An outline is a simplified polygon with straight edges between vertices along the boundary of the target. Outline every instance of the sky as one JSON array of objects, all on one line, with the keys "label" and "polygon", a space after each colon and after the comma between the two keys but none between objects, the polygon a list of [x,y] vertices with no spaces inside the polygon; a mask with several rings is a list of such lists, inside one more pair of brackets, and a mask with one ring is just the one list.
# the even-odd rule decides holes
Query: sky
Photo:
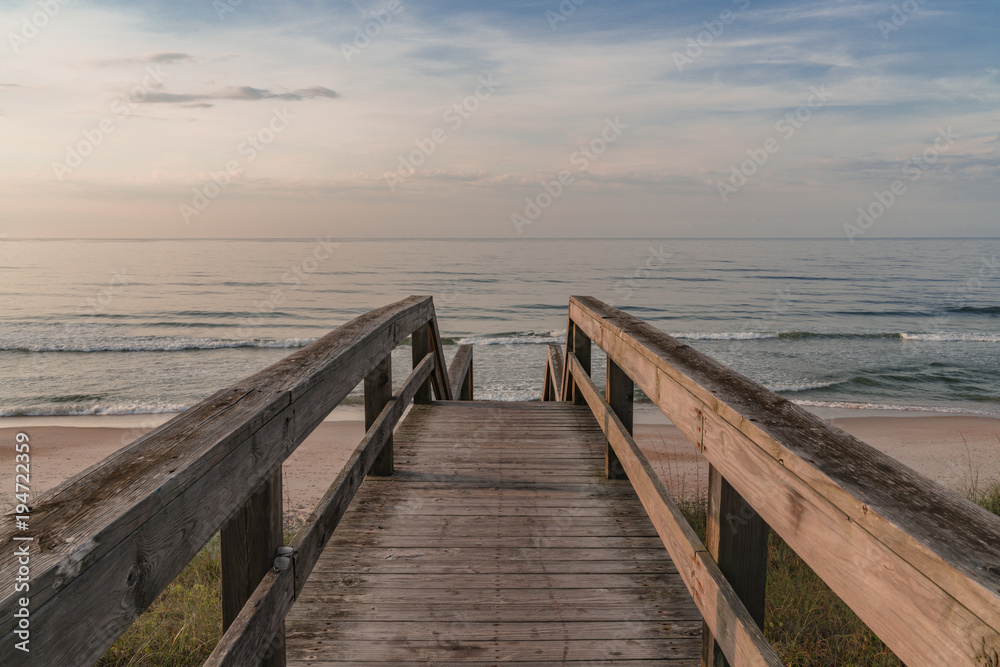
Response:
[{"label": "sky", "polygon": [[3,0],[0,11],[0,238],[282,238],[839,237],[843,238],[997,236],[1000,191],[1000,2],[907,0],[901,2],[718,0],[696,2],[587,0],[514,0],[497,3],[415,0],[265,2],[261,0]]}]

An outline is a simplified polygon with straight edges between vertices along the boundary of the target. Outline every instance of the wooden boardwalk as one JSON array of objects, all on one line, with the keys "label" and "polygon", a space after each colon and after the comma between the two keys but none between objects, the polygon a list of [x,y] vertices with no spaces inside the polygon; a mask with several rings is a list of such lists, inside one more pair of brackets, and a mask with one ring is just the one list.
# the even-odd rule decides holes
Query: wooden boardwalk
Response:
[{"label": "wooden boardwalk", "polygon": [[605,437],[588,408],[564,403],[506,403],[479,401],[415,405],[395,435],[395,472],[392,478],[369,477],[360,489],[288,615],[286,628],[288,665],[497,663],[515,661],[525,664],[700,664],[702,618],[628,481],[606,480],[604,468]]}]

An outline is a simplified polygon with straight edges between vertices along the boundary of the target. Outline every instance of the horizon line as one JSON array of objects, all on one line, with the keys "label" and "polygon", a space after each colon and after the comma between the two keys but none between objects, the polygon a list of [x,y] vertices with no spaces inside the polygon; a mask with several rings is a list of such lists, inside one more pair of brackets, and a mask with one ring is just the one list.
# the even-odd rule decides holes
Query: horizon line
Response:
[{"label": "horizon line", "polygon": [[[829,237],[679,237],[657,236],[615,237],[541,237],[521,238],[499,237],[328,237],[336,241],[443,241],[449,242],[464,241],[614,241],[646,240],[677,241],[825,241],[848,240],[841,236]],[[0,244],[6,241],[87,241],[96,242],[119,241],[145,242],[194,241],[208,242],[217,241],[268,242],[281,241],[313,241],[320,237],[313,236],[293,237],[9,237],[0,237]],[[947,240],[1000,240],[999,236],[932,236],[880,237],[858,238],[853,240],[858,242],[881,241]]]}]

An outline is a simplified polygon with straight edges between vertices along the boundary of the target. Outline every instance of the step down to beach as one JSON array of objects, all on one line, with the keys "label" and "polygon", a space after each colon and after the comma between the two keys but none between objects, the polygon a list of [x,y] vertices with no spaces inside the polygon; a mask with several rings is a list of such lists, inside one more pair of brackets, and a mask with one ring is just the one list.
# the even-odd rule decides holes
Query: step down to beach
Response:
[{"label": "step down to beach", "polygon": [[628,481],[607,480],[604,469],[605,437],[588,408],[567,403],[445,402],[414,406],[394,436],[395,476],[369,477],[361,487],[286,619],[288,665],[494,663],[516,661],[525,664],[700,664],[702,618]]}]

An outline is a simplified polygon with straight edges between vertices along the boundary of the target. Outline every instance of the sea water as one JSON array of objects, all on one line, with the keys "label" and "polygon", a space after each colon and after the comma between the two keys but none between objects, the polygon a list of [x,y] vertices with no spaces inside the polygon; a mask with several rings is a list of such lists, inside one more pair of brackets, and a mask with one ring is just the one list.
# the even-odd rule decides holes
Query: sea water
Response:
[{"label": "sea water", "polygon": [[[641,318],[794,401],[808,405],[1000,414],[1000,240],[692,240],[340,240],[324,238],[262,241],[0,240],[0,416],[157,413],[181,410],[303,346],[363,312],[413,294],[432,294],[448,358],[460,343],[475,344],[475,396],[503,400],[540,399],[547,343],[564,343],[569,295],[592,295]],[[409,347],[394,354],[394,374],[399,382],[410,366]],[[602,377],[602,360],[595,356],[595,376]]]}]

